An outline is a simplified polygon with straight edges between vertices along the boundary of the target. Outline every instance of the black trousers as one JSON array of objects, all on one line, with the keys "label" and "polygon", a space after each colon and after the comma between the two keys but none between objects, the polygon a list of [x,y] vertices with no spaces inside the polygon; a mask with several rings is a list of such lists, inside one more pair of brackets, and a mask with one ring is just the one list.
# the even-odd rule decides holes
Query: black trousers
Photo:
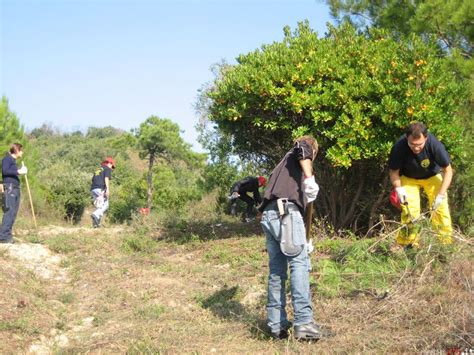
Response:
[{"label": "black trousers", "polygon": [[4,184],[4,192],[2,204],[3,214],[2,224],[0,228],[0,240],[7,241],[12,240],[12,228],[16,218],[19,207],[20,201],[20,187],[12,184]]},{"label": "black trousers", "polygon": [[[241,195],[237,198],[243,201],[247,204],[246,215],[247,219],[253,217],[253,209],[255,202],[255,200],[253,199],[245,193]],[[236,214],[236,209],[237,199],[236,199],[232,201],[231,206],[231,214],[234,215]]]}]

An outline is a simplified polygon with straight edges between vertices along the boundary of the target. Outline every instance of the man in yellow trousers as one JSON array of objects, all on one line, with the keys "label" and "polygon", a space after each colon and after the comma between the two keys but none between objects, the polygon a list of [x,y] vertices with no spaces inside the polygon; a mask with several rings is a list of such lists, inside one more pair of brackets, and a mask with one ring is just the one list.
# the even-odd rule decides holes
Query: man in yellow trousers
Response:
[{"label": "man in yellow trousers", "polygon": [[[444,146],[435,136],[428,132],[426,125],[420,122],[414,122],[407,126],[405,133],[393,146],[389,157],[390,180],[402,205],[401,223],[408,224],[420,216],[420,187],[424,190],[428,198],[432,215],[432,225],[441,243],[446,244],[452,243],[452,226],[448,203],[447,192],[452,180],[453,174],[450,157]],[[419,240],[418,232],[405,227],[397,235],[397,243],[404,246],[418,246]]]}]

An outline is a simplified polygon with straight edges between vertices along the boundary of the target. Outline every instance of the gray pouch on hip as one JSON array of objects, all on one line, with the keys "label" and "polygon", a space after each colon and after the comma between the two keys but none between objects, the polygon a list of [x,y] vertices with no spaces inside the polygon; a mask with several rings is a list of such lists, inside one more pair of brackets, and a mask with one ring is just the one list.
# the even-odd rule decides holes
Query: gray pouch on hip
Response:
[{"label": "gray pouch on hip", "polygon": [[295,245],[293,238],[293,223],[292,214],[288,210],[289,203],[287,199],[278,199],[277,203],[280,214],[281,222],[281,233],[280,248],[283,254],[291,257],[299,255],[304,249],[305,245]]}]

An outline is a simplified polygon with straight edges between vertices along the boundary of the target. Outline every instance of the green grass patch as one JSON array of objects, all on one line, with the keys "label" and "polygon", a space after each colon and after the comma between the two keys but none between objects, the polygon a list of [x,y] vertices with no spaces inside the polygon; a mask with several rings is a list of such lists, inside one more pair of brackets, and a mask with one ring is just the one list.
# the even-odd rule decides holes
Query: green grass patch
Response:
[{"label": "green grass patch", "polygon": [[330,258],[317,261],[317,270],[319,274],[318,287],[318,292],[327,297],[348,296],[356,294],[369,292],[378,294],[388,289],[393,282],[398,278],[405,269],[411,265],[410,261],[405,254],[395,254],[390,251],[390,246],[391,242],[381,242],[374,246],[375,239],[364,239],[360,240],[341,240],[337,242],[332,241],[326,245],[326,251],[330,253]]},{"label": "green grass patch", "polygon": [[240,239],[229,248],[229,244],[224,244],[220,243],[214,244],[203,255],[203,259],[208,262],[222,264],[229,264],[234,267],[250,266],[254,268],[259,268],[264,263],[266,263],[267,255],[263,248],[264,246],[261,238],[243,238],[245,239]]},{"label": "green grass patch", "polygon": [[38,334],[39,330],[34,326],[30,325],[30,317],[28,314],[17,319],[9,320],[0,320],[0,331],[6,331],[31,335]]},{"label": "green grass patch", "polygon": [[75,297],[73,293],[69,292],[64,292],[59,295],[58,300],[64,304],[69,304],[73,302]]},{"label": "green grass patch", "polygon": [[347,245],[348,241],[348,239],[325,239],[316,242],[315,247],[319,252],[331,254],[337,253]]},{"label": "green grass patch", "polygon": [[143,319],[151,320],[155,320],[159,319],[162,314],[166,312],[166,310],[165,306],[161,305],[153,304],[155,305],[149,305],[141,306],[135,309],[134,313],[136,317]]},{"label": "green grass patch", "polygon": [[128,253],[140,253],[151,254],[156,252],[157,246],[156,242],[152,239],[146,236],[142,235],[130,235],[125,237],[122,241],[121,248],[124,251]]},{"label": "green grass patch", "polygon": [[36,233],[33,233],[28,235],[24,237],[23,236],[24,241],[35,244],[40,244],[44,242],[44,239],[39,237]]},{"label": "green grass patch", "polygon": [[27,293],[35,296],[42,300],[48,300],[48,294],[44,284],[42,280],[35,275],[32,270],[27,270],[27,276],[23,280],[21,288]]},{"label": "green grass patch", "polygon": [[164,349],[160,349],[156,344],[155,346],[155,340],[152,339],[148,337],[145,337],[134,342],[130,345],[126,353],[131,355],[152,354],[160,354],[165,353],[167,352],[162,350]]},{"label": "green grass patch", "polygon": [[0,321],[0,331],[26,331],[29,327],[29,322],[24,318],[20,318],[20,319],[5,321]]},{"label": "green grass patch", "polygon": [[46,245],[54,252],[57,253],[65,254],[73,252],[76,248],[71,237],[66,235],[58,235],[45,240]]}]

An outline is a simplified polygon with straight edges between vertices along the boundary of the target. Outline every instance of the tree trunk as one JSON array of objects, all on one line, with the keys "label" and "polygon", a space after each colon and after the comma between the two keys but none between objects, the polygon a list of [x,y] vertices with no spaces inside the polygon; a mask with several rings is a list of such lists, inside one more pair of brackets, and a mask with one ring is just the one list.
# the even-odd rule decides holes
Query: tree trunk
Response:
[{"label": "tree trunk", "polygon": [[368,227],[369,232],[370,230],[368,237],[372,236],[373,232],[372,228],[375,222],[376,214],[376,212],[379,208],[385,197],[387,193],[387,189],[389,177],[388,171],[384,170],[384,177],[382,182],[380,191],[376,201],[375,202],[372,206],[370,213]]},{"label": "tree trunk", "polygon": [[153,189],[152,170],[155,158],[154,153],[150,153],[149,160],[147,178],[147,207],[150,211],[151,210],[153,197]]},{"label": "tree trunk", "polygon": [[[353,220],[355,209],[360,199],[360,198],[363,188],[365,181],[365,176],[366,176],[363,170],[364,169],[358,168],[360,169],[360,173],[358,179],[358,186],[357,190],[355,194],[352,198],[349,209],[346,213],[342,215],[343,217],[341,225],[342,228],[346,228],[350,223],[351,220]],[[346,198],[345,201],[347,205],[348,203],[347,199]]]}]

